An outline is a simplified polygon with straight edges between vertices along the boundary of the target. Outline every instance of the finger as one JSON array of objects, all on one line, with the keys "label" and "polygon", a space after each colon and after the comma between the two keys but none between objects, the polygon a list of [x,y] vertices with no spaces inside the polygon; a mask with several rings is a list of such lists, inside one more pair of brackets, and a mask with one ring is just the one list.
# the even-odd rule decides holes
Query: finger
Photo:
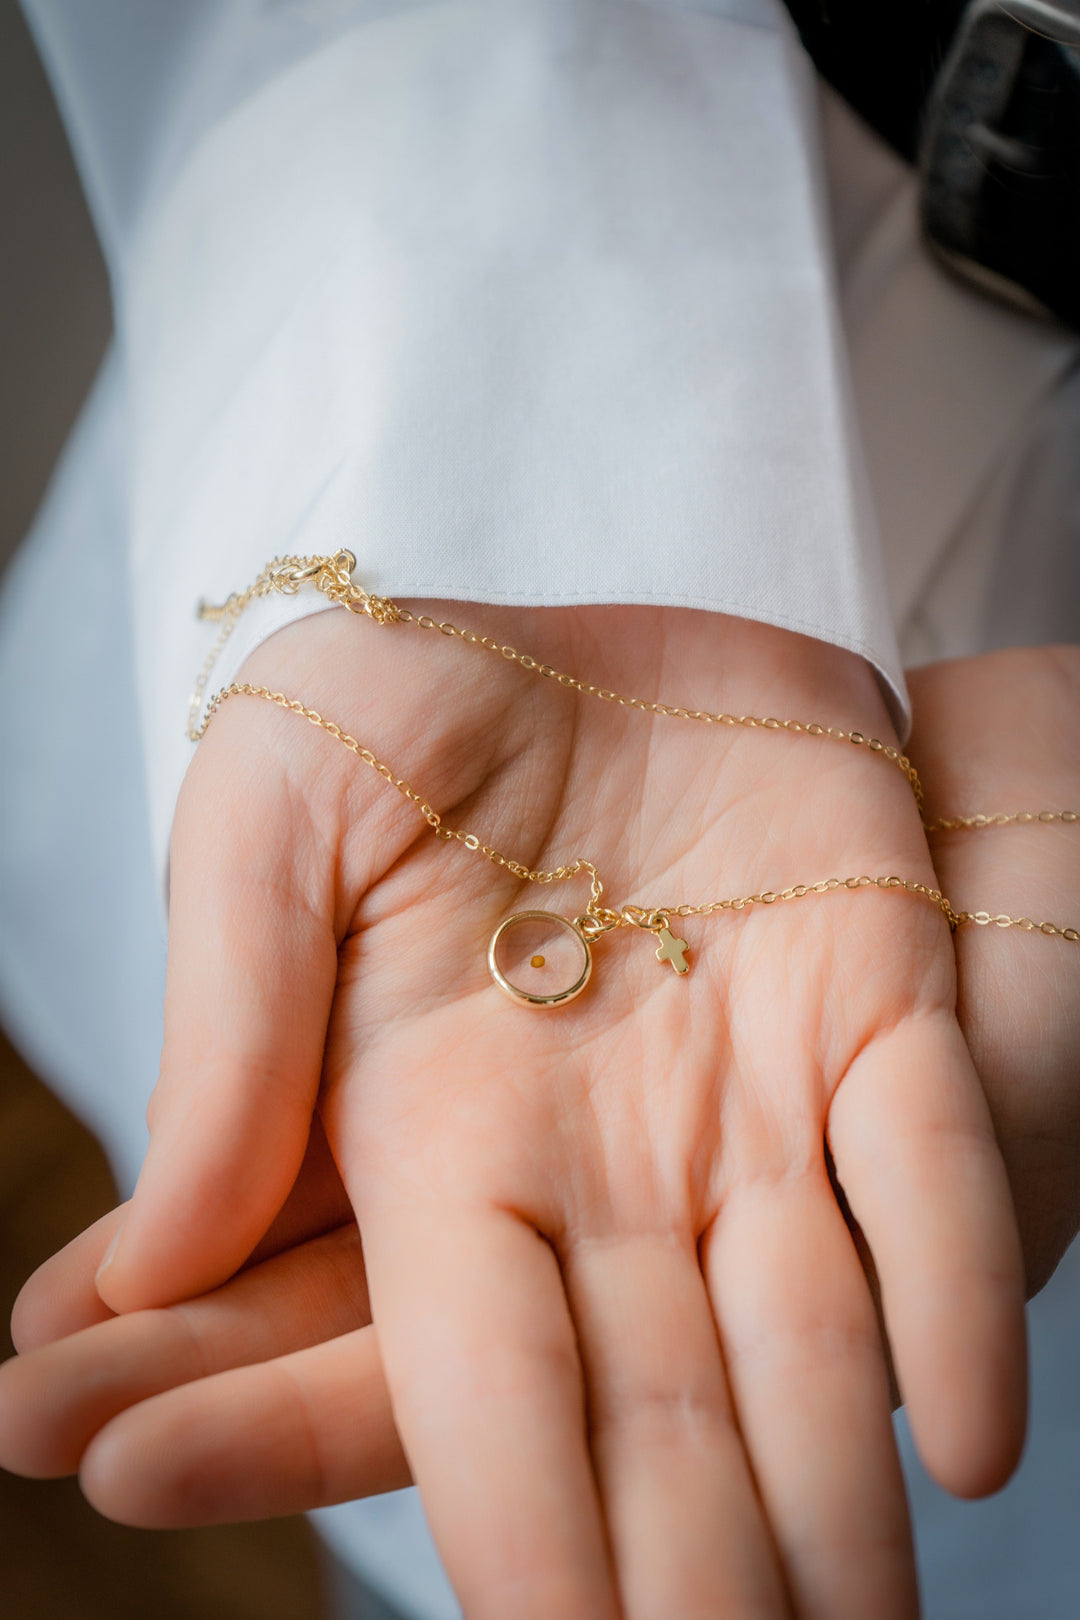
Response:
[{"label": "finger", "polygon": [[847,1072],[830,1109],[829,1134],[838,1178],[870,1246],[881,1283],[885,1319],[901,1389],[919,1451],[929,1471],[947,1489],[961,1496],[979,1496],[1001,1487],[1017,1463],[1023,1441],[1026,1410],[1026,1361],[1022,1262],[1006,1177],[985,1103],[960,1033],[952,1018],[911,1020],[865,1047]]},{"label": "finger", "polygon": [[819,1176],[732,1189],[703,1244],[703,1260],[716,1310],[732,1392],[769,1522],[781,1556],[795,1614],[802,1620],[916,1620],[919,1604],[903,1482],[891,1423],[888,1379],[873,1303],[822,1163]]},{"label": "finger", "polygon": [[595,1485],[588,1456],[581,1370],[559,1270],[553,1252],[529,1225],[502,1210],[437,1207],[415,1203],[406,1208],[363,1210],[369,1279],[397,1424],[435,1539],[469,1620],[551,1620],[615,1620],[617,1611]]},{"label": "finger", "polygon": [[79,1480],[90,1502],[107,1517],[141,1528],[176,1528],[276,1517],[405,1487],[412,1479],[396,1432],[374,1328],[367,1327],[273,1360],[220,1373],[166,1392],[121,1413],[92,1440],[83,1457]]},{"label": "finger", "polygon": [[246,1272],[215,1292],[179,1306],[118,1316],[6,1363],[0,1370],[0,1465],[33,1477],[53,1477],[73,1472],[94,1434],[120,1411],[174,1386],[228,1368],[265,1360],[367,1324],[370,1320],[359,1239],[354,1225],[306,1243]]},{"label": "finger", "polygon": [[[12,1338],[17,1350],[24,1354],[62,1337],[112,1318],[114,1314],[99,1296],[94,1276],[129,1206],[125,1203],[108,1213],[41,1266],[27,1281],[15,1302],[12,1319]],[[327,1145],[319,1115],[314,1116],[307,1153],[296,1183],[281,1211],[244,1265],[249,1266],[351,1221],[351,1207]]]},{"label": "finger", "polygon": [[337,966],[333,861],[316,848],[306,809],[278,766],[267,766],[260,729],[248,715],[224,711],[192,764],[178,808],[172,845],[170,939],[161,1076],[153,1099],[150,1147],[126,1220],[98,1278],[102,1297],[116,1311],[163,1305],[204,1292],[233,1273],[264,1234],[296,1178],[307,1144]]},{"label": "finger", "polygon": [[307,1149],[298,1176],[283,1206],[243,1264],[251,1266],[321,1234],[351,1223],[353,1219],[352,1208],[327,1142],[320,1116],[317,1112],[312,1117]]},{"label": "finger", "polygon": [[579,1336],[587,1382],[590,1437],[626,1620],[671,1615],[786,1617],[790,1612],[727,1389],[716,1330],[692,1238],[645,1234],[576,1244],[563,1260],[567,1291]]},{"label": "finger", "polygon": [[126,1212],[127,1204],[122,1204],[107,1213],[40,1266],[24,1284],[14,1304],[11,1321],[11,1337],[20,1356],[72,1333],[111,1320],[114,1314],[96,1291],[95,1274]]}]

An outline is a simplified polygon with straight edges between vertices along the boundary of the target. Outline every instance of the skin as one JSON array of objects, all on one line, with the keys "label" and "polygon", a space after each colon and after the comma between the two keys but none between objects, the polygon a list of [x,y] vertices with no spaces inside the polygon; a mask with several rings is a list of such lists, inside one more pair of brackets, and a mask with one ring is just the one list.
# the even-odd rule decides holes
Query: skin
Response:
[{"label": "skin", "polygon": [[[1012,1188],[1023,1245],[1029,1298],[1044,1286],[1080,1226],[1080,950],[1051,938],[988,927],[968,927],[956,935],[959,1017],[986,1094]],[[927,781],[929,816],[999,810],[1080,809],[1080,647],[1057,647],[1011,650],[914,671],[909,682],[917,720],[910,745]],[[1080,918],[1080,830],[1073,824],[936,833],[931,839],[934,863],[946,892],[962,904],[1074,926]]]},{"label": "skin", "polygon": [[[174,836],[166,1044],[146,1167],[95,1300],[86,1287],[116,1221],[85,1234],[20,1309],[20,1347],[44,1346],[7,1369],[0,1400],[2,1460],[31,1472],[63,1471],[81,1458],[84,1487],[104,1511],[142,1523],[262,1515],[417,1479],[437,1541],[468,1616],[912,1616],[918,1607],[875,1303],[829,1181],[826,1150],[873,1256],[897,1372],[925,1462],[945,1487],[970,1496],[998,1487],[1015,1464],[1023,1432],[1022,1262],[990,1116],[956,1020],[952,937],[932,907],[897,893],[846,892],[683,925],[694,969],[684,981],[653,960],[652,939],[627,932],[601,942],[590,992],[560,1012],[533,1014],[502,999],[483,971],[483,943],[497,920],[536,897],[430,831],[328,737],[256,700],[238,699],[217,717],[186,779]],[[588,854],[603,870],[612,900],[670,904],[861,871],[935,880],[917,813],[901,773],[862,751],[805,738],[714,730],[612,710],[433,637],[356,625],[335,613],[299,625],[262,646],[246,671],[335,715],[460,825],[537,864]],[[469,609],[471,622],[603,684],[703,706],[825,720],[892,740],[877,687],[860,659],[780,631],[694,613],[617,609],[505,614]],[[360,1292],[361,1262],[311,1117],[315,1102],[360,1230],[378,1342]],[[41,1411],[51,1388],[54,1419],[32,1434],[16,1409]],[[262,1262],[228,1280],[261,1240]],[[556,894],[570,915],[586,896]]]}]

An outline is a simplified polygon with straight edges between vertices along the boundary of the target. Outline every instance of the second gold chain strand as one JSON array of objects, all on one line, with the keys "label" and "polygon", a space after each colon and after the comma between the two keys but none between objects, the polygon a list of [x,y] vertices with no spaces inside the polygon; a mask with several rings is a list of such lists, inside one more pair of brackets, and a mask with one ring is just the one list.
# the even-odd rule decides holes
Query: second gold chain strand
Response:
[{"label": "second gold chain strand", "polygon": [[[920,882],[891,875],[830,878],[810,884],[799,884],[780,891],[768,891],[704,903],[652,908],[646,914],[640,907],[626,906],[617,911],[602,907],[603,886],[594,863],[582,857],[553,869],[533,869],[484,843],[475,834],[445,827],[438,812],[406,781],[344,729],[300,701],[256,683],[234,683],[215,694],[209,705],[199,734],[203,735],[220,706],[231,697],[252,695],[298,715],[328,733],[414,805],[438,838],[456,841],[522,880],[545,885],[588,873],[591,891],[587,915],[597,919],[598,932],[623,926],[651,927],[642,917],[664,918],[712,915],[722,911],[740,912],[757,905],[767,905],[843,890],[854,891],[872,887],[883,890],[899,890],[929,902],[942,912],[952,929],[969,923],[1035,931],[1073,943],[1080,942],[1080,930],[1022,917],[956,910],[942,892]],[[1077,820],[1075,812],[1057,813],[1054,819]]]},{"label": "second gold chain strand", "polygon": [[[379,623],[406,622],[493,652],[567,688],[619,705],[662,716],[757,729],[784,730],[868,748],[899,768],[906,777],[922,813],[923,789],[914,765],[899,749],[858,732],[804,722],[699,711],[631,697],[575,678],[489,637],[397,607],[392,600],[371,595],[353,581],[356,558],[344,549],[331,557],[285,557],[272,560],[247,590],[232,595],[219,607],[200,604],[200,617],[221,622],[222,629],[197,678],[190,705],[188,736],[199,741],[222,699],[241,694],[263,697],[298,713],[335,736],[414,803],[439,837],[456,839],[525,880],[542,883],[560,881],[587,871],[591,880],[590,915],[600,918],[602,886],[594,864],[582,859],[549,871],[534,871],[480,842],[476,835],[444,829],[438,814],[405,783],[341,728],[299,702],[260,686],[234,685],[218,694],[202,715],[203,700],[210,675],[234,626],[250,600],[273,593],[294,594],[307,582],[349,611]],[[953,929],[965,922],[1035,931],[1076,942],[1080,937],[1076,929],[988,912],[958,912],[940,892],[908,879],[864,876],[836,879],[696,906],[681,905],[671,914],[686,917],[794,899],[839,888],[898,888],[929,900],[941,909]],[[924,821],[925,830],[970,830],[1013,823],[1077,822],[1076,811],[981,814]],[[639,907],[604,913],[606,926],[640,925]]]},{"label": "second gold chain strand", "polygon": [[200,604],[200,617],[222,624],[221,631],[196,680],[190,704],[188,735],[193,742],[201,738],[210,715],[202,716],[203,700],[211,672],[240,615],[252,600],[271,594],[294,594],[307,583],[347,610],[381,624],[402,623],[433,631],[494,654],[562,687],[622,707],[657,716],[724,726],[802,734],[867,749],[897,767],[908,781],[921,811],[924,793],[916,769],[900,749],[858,732],[811,722],[698,710],[630,696],[584,681],[489,637],[424,614],[417,615],[388,599],[371,595],[351,579],[357,560],[350,551],[342,551],[331,557],[283,557],[272,560],[247,590],[233,594],[220,606]]},{"label": "second gold chain strand", "polygon": [[[381,623],[403,622],[434,631],[495,653],[567,688],[649,714],[757,729],[785,730],[868,748],[899,768],[909,782],[921,812],[924,793],[915,767],[900,750],[857,732],[803,722],[699,711],[631,697],[575,678],[489,637],[397,607],[395,602],[369,594],[352,580],[356,557],[344,549],[332,557],[285,557],[272,560],[247,590],[232,595],[219,607],[200,605],[200,617],[220,622],[223,627],[197,678],[191,702],[188,733],[194,742],[204,734],[214,712],[225,697],[242,694],[264,697],[299,714],[336,737],[414,803],[439,837],[457,840],[525,880],[542,883],[560,881],[587,871],[591,879],[590,915],[600,920],[602,885],[594,864],[582,858],[550,871],[535,871],[482,843],[475,835],[443,828],[438,814],[405,783],[341,728],[294,699],[249,684],[227,688],[201,713],[208,678],[240,615],[252,599],[273,593],[294,594],[307,582],[349,611]],[[958,912],[939,891],[911,880],[863,875],[693,906],[674,907],[671,914],[686,917],[794,899],[839,888],[897,888],[927,899],[940,908],[953,929],[965,922],[1041,932],[1075,942],[1080,936],[1075,929],[987,912]],[[923,823],[928,831],[979,828],[1037,821],[1076,822],[1078,813],[1044,811],[945,818]],[[621,912],[603,911],[603,926],[640,925],[639,908],[627,907]]]}]

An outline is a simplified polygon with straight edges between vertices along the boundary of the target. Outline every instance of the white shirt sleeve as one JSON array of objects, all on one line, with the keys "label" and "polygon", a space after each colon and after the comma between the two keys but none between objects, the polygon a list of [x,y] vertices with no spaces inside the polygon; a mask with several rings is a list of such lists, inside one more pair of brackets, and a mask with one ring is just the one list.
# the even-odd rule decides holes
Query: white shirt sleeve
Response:
[{"label": "white shirt sleeve", "polygon": [[[406,0],[345,4],[142,6],[150,86],[117,112],[116,82],[132,0],[101,0],[95,27],[116,30],[106,75],[101,48],[80,58],[77,0],[33,0],[30,11],[59,83],[112,263],[131,449],[130,537],[139,678],[156,842],[162,849],[190,747],[183,735],[188,690],[213,636],[193,607],[246,584],[274,554],[355,551],[361,582],[377,594],[531,604],[638,602],[685,605],[766,621],[852,649],[873,662],[903,724],[904,688],[856,433],[833,283],[813,76],[777,0]],[[305,593],[254,608],[218,671],[227,680],[255,641],[319,601]]]}]

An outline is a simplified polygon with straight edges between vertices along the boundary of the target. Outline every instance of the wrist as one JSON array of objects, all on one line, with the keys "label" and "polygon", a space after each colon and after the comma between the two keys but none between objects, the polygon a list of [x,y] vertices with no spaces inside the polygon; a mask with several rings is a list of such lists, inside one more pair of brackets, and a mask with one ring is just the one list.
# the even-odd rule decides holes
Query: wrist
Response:
[{"label": "wrist", "polygon": [[[558,608],[429,601],[404,604],[415,619],[446,620],[600,687],[694,709],[796,718],[863,731],[895,744],[895,731],[874,669],[860,654],[774,625],[701,610],[633,605],[589,605]],[[470,647],[468,660],[449,636],[417,637],[411,626],[360,624],[336,614],[303,618],[269,636],[244,663],[239,679],[272,683],[276,675],[296,681],[311,678],[330,696],[347,700],[349,681],[374,682],[381,692],[412,677],[464,698],[472,691],[486,696],[497,683],[511,696],[522,688],[521,671],[511,660],[486,659]]]}]

